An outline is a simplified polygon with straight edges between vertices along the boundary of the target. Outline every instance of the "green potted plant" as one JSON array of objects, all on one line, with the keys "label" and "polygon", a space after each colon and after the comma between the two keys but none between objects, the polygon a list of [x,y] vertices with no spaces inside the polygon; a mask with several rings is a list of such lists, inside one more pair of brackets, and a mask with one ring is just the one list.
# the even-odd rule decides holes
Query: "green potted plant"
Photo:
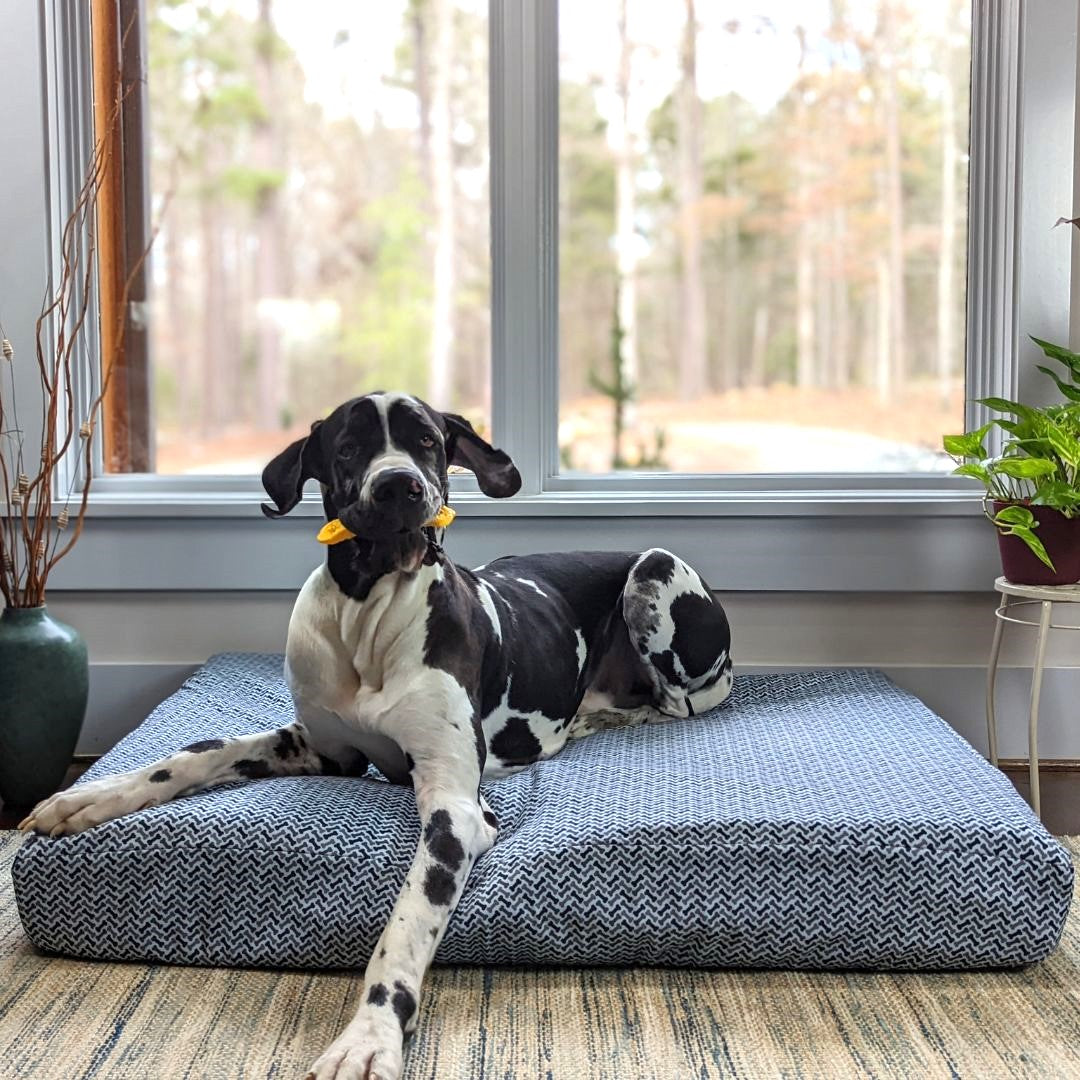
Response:
[{"label": "green potted plant", "polygon": [[[944,449],[959,463],[953,474],[973,477],[985,486],[984,513],[997,528],[1004,575],[1017,584],[1051,585],[1070,584],[1080,580],[1080,354],[1033,337],[1046,356],[1062,366],[1064,375],[1041,364],[1038,369],[1052,379],[1065,399],[1061,402],[1038,408],[995,396],[978,401],[1000,415],[974,431],[944,437]],[[1000,454],[992,456],[983,444],[989,431],[996,426],[1007,434]]]}]

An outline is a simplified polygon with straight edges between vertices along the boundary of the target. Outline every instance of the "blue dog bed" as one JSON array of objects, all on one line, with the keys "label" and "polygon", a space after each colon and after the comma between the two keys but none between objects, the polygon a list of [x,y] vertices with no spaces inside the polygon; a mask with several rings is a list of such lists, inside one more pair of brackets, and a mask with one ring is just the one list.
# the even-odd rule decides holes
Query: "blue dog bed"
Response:
[{"label": "blue dog bed", "polygon": [[[477,863],[438,954],[437,962],[921,969],[977,968],[1028,964],[1048,956],[1060,938],[1072,896],[1072,862],[1002,776],[924,705],[876,671],[833,671],[738,677],[730,703],[707,715],[637,728],[606,731],[569,744],[557,757],[483,787],[500,823],[499,843]],[[211,790],[58,840],[30,838],[15,858],[13,874],[19,910],[28,936],[43,950],[79,957],[195,964],[306,967],[363,967],[386,920],[415,848],[418,826],[411,792],[371,775],[365,778],[303,777],[265,780]],[[145,764],[196,739],[274,727],[293,718],[279,655],[216,656],[86,775],[89,779]]]}]

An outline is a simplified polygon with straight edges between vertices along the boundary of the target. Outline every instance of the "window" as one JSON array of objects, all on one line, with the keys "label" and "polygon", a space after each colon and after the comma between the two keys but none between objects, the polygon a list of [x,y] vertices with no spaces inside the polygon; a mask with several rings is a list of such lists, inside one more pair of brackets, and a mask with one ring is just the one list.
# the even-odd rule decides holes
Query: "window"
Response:
[{"label": "window", "polygon": [[[142,11],[149,70],[144,143],[125,137],[125,206],[145,164],[150,207],[173,192],[151,266],[146,404],[131,394],[111,411],[118,432],[145,424],[155,460],[116,470],[245,474],[248,483],[271,451],[342,397],[383,385],[404,386],[473,417],[519,460],[526,493],[581,507],[592,495],[724,492],[934,491],[952,499],[966,491],[939,450],[940,436],[978,415],[970,399],[1024,386],[1023,332],[1049,337],[1062,260],[1050,250],[1063,145],[1040,126],[1062,118],[1045,106],[1075,92],[1075,70],[1057,77],[1076,12],[962,0],[834,0],[794,5],[765,0],[402,0],[364,7],[289,0],[96,0],[96,6]],[[1053,290],[1019,283],[1020,260],[1052,260]],[[440,184],[432,145],[448,133]]]},{"label": "window", "polygon": [[[149,197],[131,196],[128,218],[137,220],[147,205],[162,225],[150,259],[142,396],[114,395],[108,415],[113,447],[105,458],[112,471],[254,475],[281,446],[341,401],[369,389],[406,387],[469,417],[481,429],[489,426],[491,360],[487,104],[487,20],[485,0],[385,0],[377,4],[299,2],[295,0],[147,0],[120,6],[121,35],[125,10],[141,10],[147,93],[144,101],[132,94],[124,130],[139,129],[129,111],[141,103],[146,145],[125,144],[125,175],[130,189],[140,180]],[[138,334],[123,368],[133,383],[139,379]],[[106,25],[95,40],[114,40],[117,29]]]},{"label": "window", "polygon": [[860,0],[844,3],[779,4],[768,0],[596,0],[559,5],[560,261],[559,447],[563,471],[604,472],[614,469],[708,473],[942,472],[952,465],[941,449],[941,435],[963,427],[970,2],[963,0]]}]

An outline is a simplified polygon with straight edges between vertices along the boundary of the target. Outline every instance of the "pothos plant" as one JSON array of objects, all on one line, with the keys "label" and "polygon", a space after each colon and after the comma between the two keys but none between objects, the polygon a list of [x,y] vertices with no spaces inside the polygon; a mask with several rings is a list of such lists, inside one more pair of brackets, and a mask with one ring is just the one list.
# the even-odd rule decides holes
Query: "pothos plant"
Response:
[{"label": "pothos plant", "polygon": [[[984,511],[991,522],[1005,535],[1018,536],[1045,565],[1056,569],[1037,533],[1038,523],[1030,506],[1046,506],[1071,519],[1080,516],[1080,355],[1063,347],[1032,337],[1047,357],[1061,365],[1062,372],[1040,364],[1037,369],[1053,380],[1065,401],[1039,408],[998,397],[978,399],[979,403],[1000,414],[975,431],[944,437],[944,449],[959,463],[953,474],[972,477],[985,485]],[[985,446],[986,435],[996,426],[1007,435],[1000,453],[992,456]],[[995,513],[987,508],[987,500],[1007,504]]]}]

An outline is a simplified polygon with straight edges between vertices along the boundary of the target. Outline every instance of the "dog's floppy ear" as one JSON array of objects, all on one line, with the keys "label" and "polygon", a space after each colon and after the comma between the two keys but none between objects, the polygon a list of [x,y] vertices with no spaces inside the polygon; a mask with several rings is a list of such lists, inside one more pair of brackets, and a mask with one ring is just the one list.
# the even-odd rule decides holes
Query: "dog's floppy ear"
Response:
[{"label": "dog's floppy ear", "polygon": [[294,442],[268,463],[262,474],[263,486],[276,505],[275,509],[264,503],[260,505],[266,517],[275,518],[283,516],[293,509],[301,499],[304,485],[308,479],[315,478],[324,481],[320,434],[322,421],[316,421],[312,426],[310,435]]},{"label": "dog's floppy ear", "polygon": [[520,474],[508,455],[501,450],[494,448],[480,436],[476,432],[467,420],[456,414],[442,413],[447,428],[446,449],[448,464],[461,466],[469,469],[476,475],[481,491],[490,497],[501,498],[514,495],[521,486]]}]

